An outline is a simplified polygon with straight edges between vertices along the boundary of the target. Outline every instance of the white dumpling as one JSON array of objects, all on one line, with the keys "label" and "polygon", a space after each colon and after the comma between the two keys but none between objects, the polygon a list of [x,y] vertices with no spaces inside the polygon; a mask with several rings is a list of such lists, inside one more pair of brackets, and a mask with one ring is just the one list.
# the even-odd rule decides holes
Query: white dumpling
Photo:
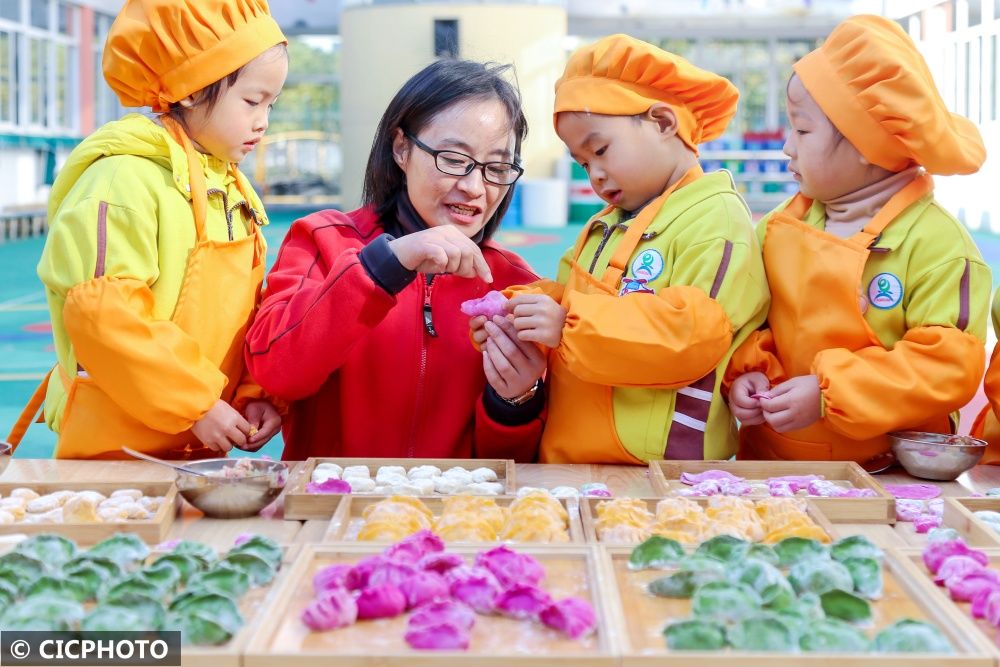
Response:
[{"label": "white dumpling", "polygon": [[314,468],[312,476],[312,481],[320,483],[329,479],[341,479],[344,470],[342,466],[334,463],[320,463]]},{"label": "white dumpling", "polygon": [[548,490],[540,487],[534,487],[526,486],[518,489],[516,493],[516,497],[522,497],[528,495],[539,493],[548,493]]},{"label": "white dumpling", "polygon": [[480,467],[470,471],[474,482],[493,482],[497,481],[498,477],[495,470],[485,467]]},{"label": "white dumpling", "polygon": [[551,495],[557,498],[575,498],[580,496],[579,490],[574,487],[568,486],[557,486],[550,491]]},{"label": "white dumpling", "polygon": [[110,497],[112,498],[123,497],[127,497],[137,502],[145,495],[139,489],[120,489],[113,492]]},{"label": "white dumpling", "polygon": [[28,513],[35,514],[43,514],[62,507],[63,502],[56,493],[51,493],[32,500],[27,503],[26,509]]},{"label": "white dumpling", "polygon": [[39,498],[41,494],[31,489],[21,487],[23,488],[17,488],[11,491],[8,498],[15,498],[24,499],[25,504],[30,501]]},{"label": "white dumpling", "polygon": [[417,489],[416,495],[432,495],[435,491],[435,486],[434,479],[430,478],[419,478],[411,480],[411,485]]},{"label": "white dumpling", "polygon": [[376,474],[376,478],[380,475],[395,475],[406,476],[406,469],[402,466],[380,466]]},{"label": "white dumpling", "polygon": [[405,484],[409,481],[405,474],[401,474],[394,471],[383,472],[381,469],[377,474],[375,480],[379,485],[393,486],[401,484]]},{"label": "white dumpling", "polygon": [[487,496],[498,495],[503,492],[503,485],[495,482],[473,482],[465,487],[465,492],[471,495]]},{"label": "white dumpling", "polygon": [[371,478],[370,469],[366,466],[346,466],[342,472],[342,479],[346,480],[348,477],[359,478]]},{"label": "white dumpling", "polygon": [[433,479],[434,491],[439,494],[449,495],[455,493],[460,488],[465,486],[457,482],[452,478],[446,476],[442,476]]},{"label": "white dumpling", "polygon": [[373,494],[380,495],[390,495],[391,491],[391,487],[383,485],[376,485],[372,492]]},{"label": "white dumpling", "polygon": [[370,478],[364,477],[345,477],[344,481],[346,481],[351,487],[352,493],[371,493],[376,487],[376,482]]},{"label": "white dumpling", "polygon": [[410,496],[419,495],[419,489],[413,484],[408,481],[404,481],[398,484],[394,484],[390,487],[392,495],[399,495]]},{"label": "white dumpling", "polygon": [[437,466],[427,465],[422,465],[410,469],[407,473],[408,478],[412,480],[421,479],[432,479],[436,477],[441,476],[442,472]]},{"label": "white dumpling", "polygon": [[4,510],[0,510],[0,524],[11,524],[16,523],[16,518],[13,514],[9,512]]},{"label": "white dumpling", "polygon": [[464,486],[473,482],[472,474],[469,471],[459,467],[453,467],[445,472],[443,476],[452,480],[460,486]]}]

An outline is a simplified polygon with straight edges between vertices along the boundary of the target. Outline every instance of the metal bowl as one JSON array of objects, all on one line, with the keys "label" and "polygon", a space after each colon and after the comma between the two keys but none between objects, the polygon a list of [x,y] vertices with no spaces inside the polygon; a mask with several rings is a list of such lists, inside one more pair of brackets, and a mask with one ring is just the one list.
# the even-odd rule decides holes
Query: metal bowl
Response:
[{"label": "metal bowl", "polygon": [[984,455],[987,445],[985,441],[966,436],[910,431],[889,433],[893,453],[904,469],[914,477],[942,481],[951,481],[977,464]]},{"label": "metal bowl", "polygon": [[[178,471],[176,481],[179,492],[186,500],[209,517],[230,519],[251,517],[257,514],[279,496],[285,485],[287,477],[287,467],[285,463],[263,459],[241,459],[221,458],[186,462],[184,467],[210,475],[209,477]],[[233,468],[238,462],[243,466],[250,466],[250,473],[237,477],[224,476],[227,470]]]},{"label": "metal bowl", "polygon": [[4,473],[8,466],[12,458],[13,449],[14,449],[12,445],[6,442],[0,442],[0,476]]}]

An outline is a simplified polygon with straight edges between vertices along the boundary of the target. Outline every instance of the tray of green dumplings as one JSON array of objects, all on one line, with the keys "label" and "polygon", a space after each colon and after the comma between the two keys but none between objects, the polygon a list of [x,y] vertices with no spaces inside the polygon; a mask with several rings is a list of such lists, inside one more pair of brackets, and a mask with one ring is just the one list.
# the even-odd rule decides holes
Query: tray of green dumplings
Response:
[{"label": "tray of green dumplings", "polygon": [[847,537],[827,546],[815,540],[793,537],[769,546],[723,535],[711,539],[692,549],[675,541],[655,536],[635,548],[604,546],[603,553],[604,578],[613,588],[609,618],[616,620],[623,667],[660,664],[703,667],[849,664],[853,666],[978,665],[985,667],[995,664],[990,648],[959,613],[940,604],[928,583],[913,575],[912,567],[899,552],[882,550],[862,536]]},{"label": "tray of green dumplings", "polygon": [[243,648],[264,618],[282,564],[283,550],[276,542],[258,535],[244,536],[230,549],[221,553],[197,541],[173,540],[151,548],[134,534],[119,533],[87,549],[60,535],[46,534],[31,536],[0,557],[0,630],[76,631],[181,630],[183,666],[188,667],[240,667]]}]

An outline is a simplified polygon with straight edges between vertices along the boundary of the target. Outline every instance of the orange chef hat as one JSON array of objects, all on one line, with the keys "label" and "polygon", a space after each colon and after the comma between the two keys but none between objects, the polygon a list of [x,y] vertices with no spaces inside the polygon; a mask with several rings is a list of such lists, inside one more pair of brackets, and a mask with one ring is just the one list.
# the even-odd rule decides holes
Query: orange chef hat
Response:
[{"label": "orange chef hat", "polygon": [[106,79],[125,107],[151,107],[156,112],[166,112],[171,104],[192,95],[240,68],[271,47],[288,41],[270,14],[267,0],[127,0],[111,27],[103,55],[103,70]]},{"label": "orange chef hat", "polygon": [[948,111],[937,89],[926,63],[913,42],[897,23],[879,16],[859,15],[845,20],[834,29],[822,46],[803,57],[793,67],[807,90],[835,126],[868,161],[897,173],[915,162],[933,174],[967,174],[976,172],[985,160],[985,149],[979,131],[970,120]]},{"label": "orange chef hat", "polygon": [[610,115],[636,115],[646,112],[655,102],[667,103],[677,115],[679,128],[678,136],[697,153],[697,145],[721,136],[735,112],[739,96],[735,86],[725,78],[694,66],[683,58],[626,35],[618,34],[604,38],[593,44],[578,49],[570,58],[562,77],[556,83],[555,113],[567,111],[580,111]]}]

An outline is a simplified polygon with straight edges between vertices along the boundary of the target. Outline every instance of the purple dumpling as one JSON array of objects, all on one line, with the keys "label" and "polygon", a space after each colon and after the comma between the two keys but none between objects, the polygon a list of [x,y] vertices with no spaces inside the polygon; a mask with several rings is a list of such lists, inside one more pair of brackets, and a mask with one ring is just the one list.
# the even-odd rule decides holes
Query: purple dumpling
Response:
[{"label": "purple dumpling", "polygon": [[346,583],[348,574],[352,569],[352,565],[342,564],[334,564],[322,568],[315,574],[312,581],[314,590],[317,595],[328,590],[339,588],[347,588]]},{"label": "purple dumpling", "polygon": [[929,571],[936,575],[944,560],[951,556],[962,555],[970,556],[985,566],[988,562],[988,557],[981,551],[970,549],[962,539],[945,540],[929,542],[922,553],[923,562]]},{"label": "purple dumpling", "polygon": [[446,622],[432,625],[422,625],[416,626],[408,625],[404,638],[411,648],[421,650],[468,650],[470,641],[468,631]]},{"label": "purple dumpling", "polygon": [[374,565],[367,582],[367,586],[376,586],[386,584],[397,587],[401,586],[403,582],[415,575],[417,571],[413,565],[405,562],[393,560],[383,556],[382,559]]},{"label": "purple dumpling", "polygon": [[465,559],[461,555],[448,552],[439,552],[425,555],[417,564],[418,569],[436,572],[440,574],[444,574],[453,568],[465,565]]},{"label": "purple dumpling", "polygon": [[357,604],[350,592],[343,588],[339,588],[325,591],[310,603],[302,612],[301,621],[313,631],[325,631],[350,625],[357,620],[359,612]]},{"label": "purple dumpling", "polygon": [[977,559],[964,555],[957,555],[946,558],[940,565],[934,578],[936,583],[947,585],[946,581],[954,577],[960,578],[972,572],[984,569],[984,566]]},{"label": "purple dumpling", "polygon": [[381,554],[365,557],[359,561],[349,569],[345,577],[344,585],[350,590],[361,590],[368,586],[369,580],[372,573],[384,558]]},{"label": "purple dumpling", "polygon": [[417,571],[398,585],[406,597],[408,608],[414,608],[437,599],[447,599],[450,595],[450,586],[447,580],[440,574],[430,571]]},{"label": "purple dumpling", "polygon": [[450,585],[450,593],[455,599],[468,605],[478,613],[485,614],[494,612],[496,598],[501,593],[501,587],[491,572],[485,568],[462,566],[450,570],[446,575]]},{"label": "purple dumpling", "polygon": [[410,563],[416,563],[428,554],[444,552],[444,544],[441,538],[428,529],[422,529],[385,549],[383,553],[386,557],[399,561],[404,561]]},{"label": "purple dumpling", "polygon": [[595,630],[597,622],[594,610],[589,602],[580,598],[571,597],[555,602],[540,612],[539,618],[544,625],[561,632],[573,639],[579,639],[590,634]]},{"label": "purple dumpling", "polygon": [[330,478],[320,482],[309,482],[306,486],[306,492],[310,494],[350,494],[352,490],[348,482],[341,480]]},{"label": "purple dumpling", "polygon": [[537,618],[543,609],[551,605],[553,601],[548,593],[534,586],[526,584],[515,584],[502,592],[496,600],[495,605],[498,612],[503,615],[515,618]]},{"label": "purple dumpling", "polygon": [[488,570],[495,576],[501,587],[507,588],[516,584],[525,584],[538,586],[545,577],[545,571],[541,564],[532,556],[519,553],[506,546],[499,546],[479,553],[476,557],[475,564]]},{"label": "purple dumpling", "polygon": [[470,607],[459,601],[448,599],[443,599],[427,603],[416,608],[412,613],[409,619],[409,626],[414,627],[425,625],[434,625],[442,623],[447,623],[466,630],[470,630],[474,626],[476,614]]},{"label": "purple dumpling", "polygon": [[403,613],[406,608],[406,598],[398,587],[386,584],[376,586],[372,586],[363,590],[357,598],[358,619],[371,619],[395,617]]},{"label": "purple dumpling", "polygon": [[955,577],[949,580],[948,590],[951,596],[952,600],[962,602],[971,602],[977,593],[983,589],[1000,587],[1000,574],[994,571],[986,569],[970,573],[960,577]]}]

